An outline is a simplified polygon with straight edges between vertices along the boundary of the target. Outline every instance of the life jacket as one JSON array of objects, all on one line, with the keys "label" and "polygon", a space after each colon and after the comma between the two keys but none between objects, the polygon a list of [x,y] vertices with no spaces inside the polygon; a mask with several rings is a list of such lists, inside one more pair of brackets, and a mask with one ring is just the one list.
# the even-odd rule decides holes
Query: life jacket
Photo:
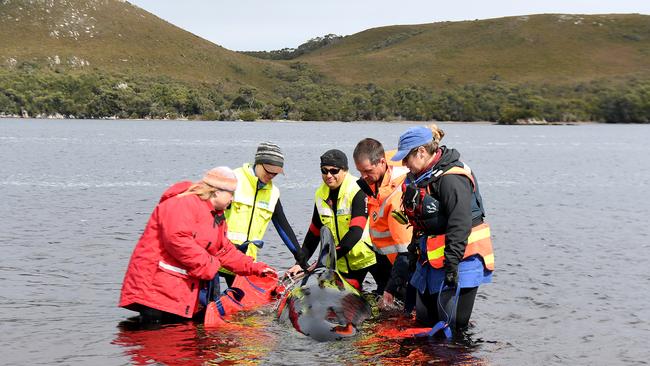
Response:
[{"label": "life jacket", "polygon": [[[477,254],[482,257],[485,266],[489,271],[494,271],[494,257],[492,244],[490,234],[490,227],[486,222],[473,227],[468,238],[463,258],[464,259]],[[441,235],[434,235],[427,237],[426,244],[426,254],[428,262],[433,267],[439,269],[444,267],[445,234]]]},{"label": "life jacket", "polygon": [[[473,227],[468,238],[463,258],[467,258],[473,255],[481,255],[485,266],[488,270],[494,270],[494,256],[490,233],[490,226],[486,223],[482,223]],[[441,235],[431,235],[427,237],[426,244],[426,259],[432,267],[439,269],[444,267],[445,234]],[[473,208],[475,204],[478,209],[476,214],[474,208],[472,211],[473,216],[478,215],[484,216],[481,199],[475,179],[471,171],[467,165],[462,163],[458,166],[454,166],[438,175],[439,177],[450,174],[465,175],[472,183],[474,199]]]},{"label": "life jacket", "polygon": [[[233,196],[233,201],[229,209],[225,211],[225,215],[228,228],[228,238],[234,245],[239,245],[246,241],[262,240],[273,214],[276,205],[280,195],[279,189],[270,182],[261,188],[258,188],[258,179],[252,172],[251,164],[246,163],[241,167],[234,170],[238,182],[236,190]],[[249,245],[246,254],[256,260],[258,247],[254,245]]]},{"label": "life jacket", "polygon": [[394,263],[398,253],[405,253],[411,240],[412,234],[411,228],[398,222],[391,216],[391,212],[395,209],[399,209],[402,198],[402,184],[406,177],[407,169],[402,167],[393,167],[389,166],[381,183],[374,197],[369,196],[367,201],[370,238],[375,249],[379,253],[387,256],[391,263]]},{"label": "life jacket", "polygon": [[[315,192],[315,204],[322,224],[328,227],[333,234],[335,243],[338,245],[342,239],[349,230],[349,224],[351,220],[351,213],[352,201],[354,197],[360,189],[356,182],[357,178],[347,173],[339,189],[337,201],[337,211],[334,213],[332,207],[327,203],[329,197],[330,189],[324,182]],[[337,259],[337,269],[343,273],[347,273],[351,270],[357,270],[365,268],[376,263],[376,256],[369,243],[371,243],[368,228],[367,222],[362,237],[345,256]]]}]

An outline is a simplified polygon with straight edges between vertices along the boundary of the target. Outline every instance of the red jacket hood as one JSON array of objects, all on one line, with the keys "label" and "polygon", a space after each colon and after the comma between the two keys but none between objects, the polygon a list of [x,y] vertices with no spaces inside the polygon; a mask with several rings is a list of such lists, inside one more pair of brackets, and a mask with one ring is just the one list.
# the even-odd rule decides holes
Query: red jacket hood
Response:
[{"label": "red jacket hood", "polygon": [[182,181],[184,182],[180,182],[176,183],[167,189],[162,195],[160,199],[159,203],[161,203],[166,200],[179,194],[185,192],[191,185],[192,187],[193,182],[189,181]]}]

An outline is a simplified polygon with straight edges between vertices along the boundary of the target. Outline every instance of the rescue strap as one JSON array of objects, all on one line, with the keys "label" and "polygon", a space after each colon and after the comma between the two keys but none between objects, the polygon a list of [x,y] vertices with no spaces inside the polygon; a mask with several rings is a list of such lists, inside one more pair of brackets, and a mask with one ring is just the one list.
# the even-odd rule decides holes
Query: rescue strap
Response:
[{"label": "rescue strap", "polygon": [[[429,331],[416,334],[415,337],[432,337],[437,333],[442,330],[444,334],[447,339],[451,339],[452,335],[451,324],[455,322],[456,314],[460,291],[460,286],[457,284],[456,289],[453,299],[453,306],[451,310],[451,314],[447,313],[441,303],[441,295],[445,286],[444,281],[441,284],[438,296],[437,302],[438,310],[444,313],[446,320],[441,320],[436,323]],[[447,289],[452,290],[448,286]]]}]

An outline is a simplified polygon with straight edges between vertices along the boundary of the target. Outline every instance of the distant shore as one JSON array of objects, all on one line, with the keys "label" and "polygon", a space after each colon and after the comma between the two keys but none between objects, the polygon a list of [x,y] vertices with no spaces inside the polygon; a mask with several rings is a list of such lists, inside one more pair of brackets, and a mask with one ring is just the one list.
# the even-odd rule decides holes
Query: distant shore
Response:
[{"label": "distant shore", "polygon": [[84,118],[67,117],[60,115],[37,116],[33,117],[29,116],[11,115],[0,115],[0,119],[26,119],[49,120],[114,120],[137,121],[177,121],[200,122],[246,122],[250,123],[263,122],[286,122],[290,123],[313,122],[326,123],[331,122],[354,123],[375,123],[379,122],[386,123],[415,124],[446,123],[488,124],[506,126],[510,125],[523,126],[560,126],[590,124],[602,124],[606,122],[590,121],[550,122],[543,120],[521,120],[506,123],[502,122],[484,121],[436,121],[432,120],[428,121],[406,120],[371,120],[337,121],[338,120],[318,121],[292,120],[284,119],[279,120],[261,119],[252,121],[236,120],[204,120],[184,117],[176,118],[141,118],[137,119],[112,117],[107,117],[90,119]]}]

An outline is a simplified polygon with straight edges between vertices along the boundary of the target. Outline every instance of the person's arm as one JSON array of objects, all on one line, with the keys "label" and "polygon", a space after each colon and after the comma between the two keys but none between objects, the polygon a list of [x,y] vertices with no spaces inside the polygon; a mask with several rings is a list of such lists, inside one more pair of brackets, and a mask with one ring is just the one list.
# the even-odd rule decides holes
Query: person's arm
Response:
[{"label": "person's arm", "polygon": [[464,252],[467,244],[467,240],[471,232],[472,222],[471,208],[472,192],[472,188],[470,180],[466,177],[462,175],[451,174],[443,176],[440,180],[440,201],[442,210],[447,218],[447,228],[445,234],[446,238],[444,254],[445,258],[445,271],[448,273],[452,272],[457,273],[457,268],[464,255]]},{"label": "person's arm", "polygon": [[[394,295],[396,295],[401,287],[405,287],[410,277],[409,264],[409,253],[407,249],[413,238],[412,228],[397,221],[392,215],[387,215],[388,225],[393,243],[399,246],[400,250],[393,265],[389,279],[386,286],[385,290]],[[401,202],[401,194],[397,191],[387,204],[385,209],[390,213],[394,209],[399,209]],[[402,252],[401,248],[405,249]]]},{"label": "person's arm", "polygon": [[362,191],[358,191],[353,198],[351,210],[351,218],[348,232],[340,240],[339,245],[337,248],[337,258],[340,258],[346,255],[362,237],[367,222],[368,216],[366,198],[366,194]]},{"label": "person's arm", "polygon": [[[215,253],[215,255],[219,260],[222,266],[239,275],[262,275],[265,269],[269,268],[269,266],[262,262],[254,262],[252,258],[243,253],[224,236],[224,242],[222,245],[220,250]],[[220,225],[224,225],[224,230],[226,230],[226,223],[224,222]]]},{"label": "person's arm", "polygon": [[207,250],[197,243],[194,236],[197,229],[196,222],[198,221],[197,215],[201,213],[197,211],[205,207],[200,207],[189,197],[183,197],[166,201],[157,208],[161,232],[161,241],[164,249],[185,268],[190,276],[208,280],[213,278],[221,266],[219,258],[210,254]]},{"label": "person's arm", "polygon": [[283,208],[279,199],[278,198],[274,211],[272,218],[272,222],[281,239],[297,260],[298,260],[298,252],[300,248],[297,238],[284,213]]}]

